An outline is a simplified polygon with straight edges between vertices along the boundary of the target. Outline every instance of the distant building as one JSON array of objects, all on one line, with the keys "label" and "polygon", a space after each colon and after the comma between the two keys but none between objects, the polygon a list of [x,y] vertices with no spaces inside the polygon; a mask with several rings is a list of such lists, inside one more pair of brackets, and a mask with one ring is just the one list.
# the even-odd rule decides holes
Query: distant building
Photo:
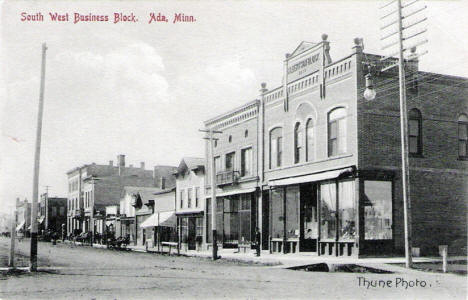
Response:
[{"label": "distant building", "polygon": [[90,231],[93,233],[98,231],[97,224],[95,224],[94,219],[101,220],[105,213],[105,207],[111,205],[119,205],[121,193],[124,186],[156,187],[161,184],[161,178],[165,178],[166,183],[175,185],[175,180],[171,177],[176,167],[168,166],[155,166],[153,170],[146,170],[144,162],[141,163],[140,167],[125,166],[125,155],[117,155],[118,165],[114,166],[111,160],[108,165],[98,165],[94,163],[75,168],[67,172],[68,182],[68,202],[67,225],[68,233]]},{"label": "distant building", "polygon": [[[154,202],[155,194],[164,190],[159,187],[149,187],[125,186],[123,189],[120,204],[120,213],[119,217],[120,225],[120,236],[125,237],[128,235],[130,238],[130,242],[136,245],[139,244],[143,244],[143,228],[139,228],[136,224],[140,224],[153,213],[152,207],[148,207],[150,200]],[[137,211],[138,213],[138,219],[137,216]]]},{"label": "distant building", "polygon": [[5,213],[0,213],[0,234],[4,234],[12,232],[11,231],[11,216]]},{"label": "distant building", "polygon": [[41,230],[61,233],[63,223],[66,227],[67,221],[67,198],[53,197],[49,197],[47,193],[43,193],[40,198],[38,213],[38,224],[39,234],[43,231]]},{"label": "distant building", "polygon": [[18,197],[16,200],[16,231],[21,235],[29,237],[30,233],[31,217],[31,203],[29,203],[25,198],[22,202]]},{"label": "distant building", "polygon": [[135,205],[136,211],[137,245],[157,246],[158,242],[178,242],[175,211],[176,193],[175,187],[171,188],[168,188],[154,194],[151,199],[144,202],[142,200],[142,206],[138,201]]}]

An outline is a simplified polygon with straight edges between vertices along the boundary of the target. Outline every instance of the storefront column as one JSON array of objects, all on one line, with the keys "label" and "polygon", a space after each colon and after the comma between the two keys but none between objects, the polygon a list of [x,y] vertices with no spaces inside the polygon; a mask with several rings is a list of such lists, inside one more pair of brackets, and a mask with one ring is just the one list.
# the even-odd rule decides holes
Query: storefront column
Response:
[{"label": "storefront column", "polygon": [[286,222],[286,188],[284,187],[282,187],[283,193],[283,232],[283,254],[285,254],[287,253],[286,244],[287,246],[287,241]]},{"label": "storefront column", "polygon": [[319,257],[321,254],[321,246],[320,242],[321,236],[321,187],[320,183],[318,183],[316,188],[317,192],[317,218],[318,224],[317,229],[318,230],[317,237],[317,251]]},{"label": "storefront column", "polygon": [[335,246],[334,253],[335,251],[335,256],[339,256],[339,248],[340,246],[338,240],[339,242],[339,234],[340,236],[339,229],[339,213],[340,215],[339,206],[339,188],[338,179],[335,179],[335,197],[336,201],[335,208],[336,206],[335,221],[336,219],[335,224],[336,229],[335,232]]}]

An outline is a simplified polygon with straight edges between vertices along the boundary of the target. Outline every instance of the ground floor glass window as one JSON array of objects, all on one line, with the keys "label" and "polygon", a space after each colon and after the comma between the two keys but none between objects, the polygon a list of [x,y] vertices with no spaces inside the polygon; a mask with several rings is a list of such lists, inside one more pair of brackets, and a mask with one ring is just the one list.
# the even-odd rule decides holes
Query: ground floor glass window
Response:
[{"label": "ground floor glass window", "polygon": [[320,193],[321,197],[320,206],[320,216],[321,221],[320,228],[321,240],[331,239],[335,239],[336,237],[336,182],[330,182],[328,183],[322,183]]},{"label": "ground floor glass window", "polygon": [[366,240],[377,240],[392,239],[392,182],[388,181],[374,181],[366,180],[364,183],[364,236]]}]

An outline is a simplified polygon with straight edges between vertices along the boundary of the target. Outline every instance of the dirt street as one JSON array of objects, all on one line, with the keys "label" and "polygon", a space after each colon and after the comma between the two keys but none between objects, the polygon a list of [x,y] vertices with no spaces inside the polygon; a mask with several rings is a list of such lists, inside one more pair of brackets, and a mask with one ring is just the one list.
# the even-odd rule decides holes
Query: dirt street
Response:
[{"label": "dirt street", "polygon": [[[204,258],[182,257],[91,248],[86,246],[54,245],[40,242],[39,247],[39,267],[50,267],[49,271],[39,272],[35,274],[10,275],[0,274],[0,299],[154,299],[183,298],[272,299],[296,298],[313,299],[466,299],[466,276],[418,272],[386,274],[357,273],[310,272],[286,270],[276,266],[267,266],[222,260],[214,262]],[[8,239],[0,238],[0,262],[5,266],[9,243]],[[25,240],[17,245],[18,251],[27,257],[29,249],[29,240]],[[19,262],[28,262],[20,257]]]}]

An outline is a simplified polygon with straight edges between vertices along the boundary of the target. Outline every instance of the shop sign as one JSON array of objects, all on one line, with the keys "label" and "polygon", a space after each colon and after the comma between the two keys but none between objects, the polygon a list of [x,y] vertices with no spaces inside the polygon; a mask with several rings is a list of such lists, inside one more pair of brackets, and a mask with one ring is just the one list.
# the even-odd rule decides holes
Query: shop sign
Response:
[{"label": "shop sign", "polygon": [[321,51],[319,52],[316,51],[305,55],[300,55],[300,57],[292,59],[288,63],[287,73],[288,83],[305,76],[313,73],[320,69],[322,61],[322,55]]}]

